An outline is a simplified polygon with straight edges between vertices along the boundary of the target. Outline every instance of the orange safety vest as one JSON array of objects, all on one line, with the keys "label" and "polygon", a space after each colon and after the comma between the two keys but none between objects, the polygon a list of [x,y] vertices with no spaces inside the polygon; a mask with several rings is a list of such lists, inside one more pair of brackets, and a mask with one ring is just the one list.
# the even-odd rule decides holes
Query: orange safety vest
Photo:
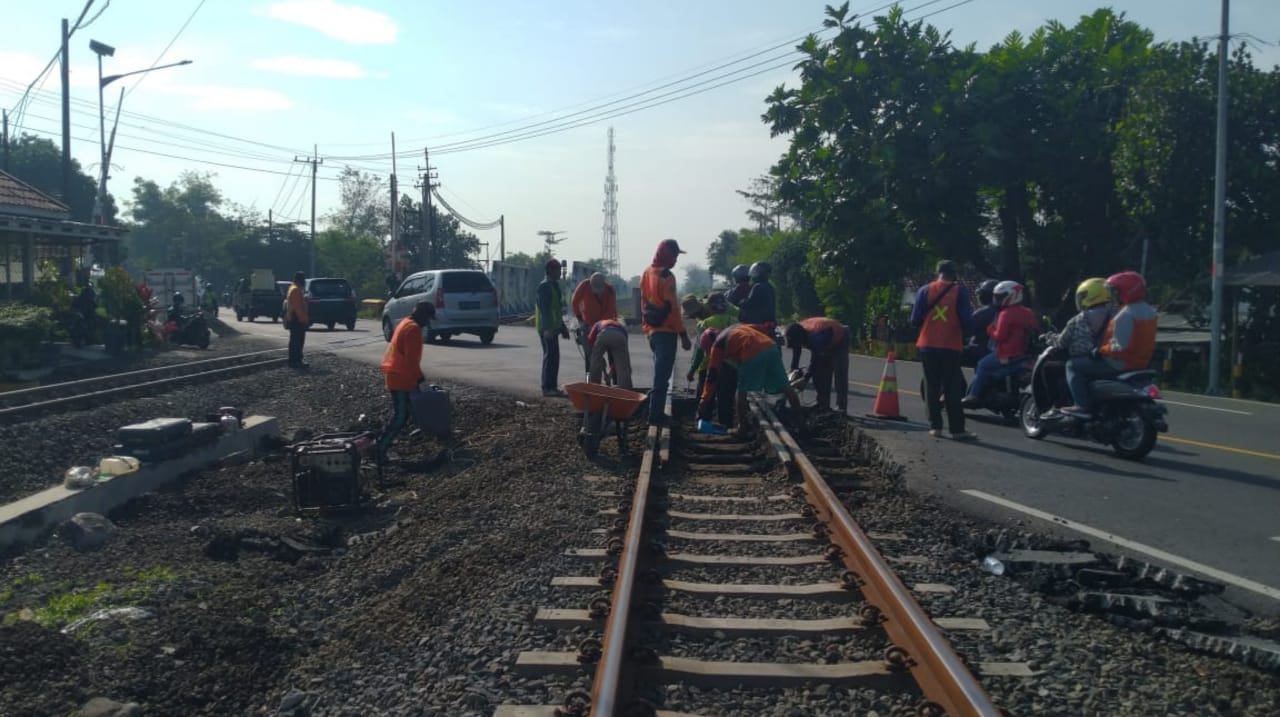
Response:
[{"label": "orange safety vest", "polygon": [[616,295],[614,288],[606,283],[604,290],[598,297],[591,289],[589,280],[582,280],[575,289],[571,297],[570,306],[573,313],[582,317],[584,326],[590,327],[600,320],[616,318],[618,314],[617,310]]},{"label": "orange safety vest", "polygon": [[380,366],[384,374],[386,389],[393,391],[410,391],[416,388],[419,380],[423,377],[420,364],[423,350],[423,336],[421,327],[410,318],[405,318],[397,325],[391,340],[386,349]]},{"label": "orange safety vest", "polygon": [[[1154,353],[1157,331],[1157,320],[1152,310],[1152,317],[1134,318],[1128,307],[1124,307],[1108,324],[1101,343],[1100,352],[1104,357],[1123,362],[1122,371],[1134,371],[1147,369]],[[1117,350],[1111,347],[1117,323],[1124,320],[1131,324],[1129,339],[1126,346]]]},{"label": "orange safety vest", "polygon": [[[958,351],[963,351],[963,331],[958,313],[957,304],[960,291],[957,283],[939,280],[935,280],[928,285],[927,303],[935,305],[925,315],[916,344],[918,348],[944,349]],[[954,286],[939,300],[939,295],[949,286]]]},{"label": "orange safety vest", "polygon": [[644,270],[641,281],[641,302],[642,314],[651,307],[661,310],[665,307],[669,307],[669,311],[663,321],[657,325],[652,325],[642,320],[642,328],[646,335],[658,332],[668,332],[681,334],[685,332],[681,311],[680,301],[676,295],[676,280],[671,271],[658,266],[651,265]]},{"label": "orange safety vest", "polygon": [[287,295],[288,309],[286,319],[304,325],[309,324],[309,312],[303,289],[296,284],[292,284]]}]

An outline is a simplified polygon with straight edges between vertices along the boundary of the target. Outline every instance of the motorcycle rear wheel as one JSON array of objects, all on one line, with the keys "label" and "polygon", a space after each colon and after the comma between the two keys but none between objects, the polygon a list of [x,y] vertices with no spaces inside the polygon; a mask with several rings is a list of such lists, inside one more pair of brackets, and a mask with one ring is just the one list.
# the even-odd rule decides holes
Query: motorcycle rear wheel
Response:
[{"label": "motorcycle rear wheel", "polygon": [[1154,448],[1157,437],[1157,429],[1144,415],[1138,404],[1131,403],[1121,408],[1118,412],[1121,430],[1111,443],[1116,455],[1131,460],[1141,460]]},{"label": "motorcycle rear wheel", "polygon": [[1025,435],[1029,438],[1039,440],[1047,434],[1040,418],[1040,410],[1033,395],[1025,394],[1022,398],[1018,415],[1019,420]]}]

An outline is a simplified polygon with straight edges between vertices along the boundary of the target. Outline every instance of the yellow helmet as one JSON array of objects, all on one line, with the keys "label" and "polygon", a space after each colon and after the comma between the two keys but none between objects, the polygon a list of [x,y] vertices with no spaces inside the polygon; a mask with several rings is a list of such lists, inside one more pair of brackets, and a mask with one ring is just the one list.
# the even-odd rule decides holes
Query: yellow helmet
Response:
[{"label": "yellow helmet", "polygon": [[1104,304],[1110,301],[1110,293],[1103,278],[1094,277],[1081,282],[1076,289],[1075,301],[1077,309],[1081,311],[1086,309]]}]

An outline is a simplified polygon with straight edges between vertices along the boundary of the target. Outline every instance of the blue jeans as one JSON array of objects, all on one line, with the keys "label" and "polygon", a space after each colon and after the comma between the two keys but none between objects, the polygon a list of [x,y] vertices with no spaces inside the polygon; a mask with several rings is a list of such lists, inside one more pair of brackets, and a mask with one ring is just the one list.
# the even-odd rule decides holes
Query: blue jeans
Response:
[{"label": "blue jeans", "polygon": [[560,359],[559,343],[560,337],[559,333],[539,331],[543,352],[543,357],[541,373],[541,387],[544,392],[558,390],[558,375]]},{"label": "blue jeans", "polygon": [[655,332],[648,337],[654,360],[654,374],[652,390],[650,394],[648,420],[652,422],[660,422],[664,420],[668,387],[674,367],[677,347],[677,335],[672,332]]},{"label": "blue jeans", "polygon": [[400,431],[405,427],[409,420],[411,411],[410,398],[411,391],[390,390],[390,397],[392,408],[392,417],[378,440],[378,446],[381,456],[385,458],[392,442]]},{"label": "blue jeans", "polygon": [[976,365],[975,377],[967,392],[967,397],[981,398],[983,392],[991,380],[1000,379],[1015,373],[1022,368],[1025,360],[1001,364],[994,351],[981,358]]},{"label": "blue jeans", "polygon": [[1090,379],[1113,378],[1120,373],[1106,359],[1096,359],[1086,356],[1082,356],[1068,359],[1066,366],[1066,375],[1069,389],[1075,405],[1088,410],[1090,405],[1089,383]]}]

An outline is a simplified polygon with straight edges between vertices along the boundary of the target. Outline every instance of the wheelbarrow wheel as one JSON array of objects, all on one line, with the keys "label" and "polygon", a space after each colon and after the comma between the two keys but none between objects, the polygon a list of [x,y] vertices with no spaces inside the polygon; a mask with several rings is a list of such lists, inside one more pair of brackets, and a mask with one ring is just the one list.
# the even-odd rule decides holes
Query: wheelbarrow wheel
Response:
[{"label": "wheelbarrow wheel", "polygon": [[578,438],[580,444],[585,454],[588,459],[594,459],[598,454],[600,443],[600,437],[597,435],[580,434]]}]

